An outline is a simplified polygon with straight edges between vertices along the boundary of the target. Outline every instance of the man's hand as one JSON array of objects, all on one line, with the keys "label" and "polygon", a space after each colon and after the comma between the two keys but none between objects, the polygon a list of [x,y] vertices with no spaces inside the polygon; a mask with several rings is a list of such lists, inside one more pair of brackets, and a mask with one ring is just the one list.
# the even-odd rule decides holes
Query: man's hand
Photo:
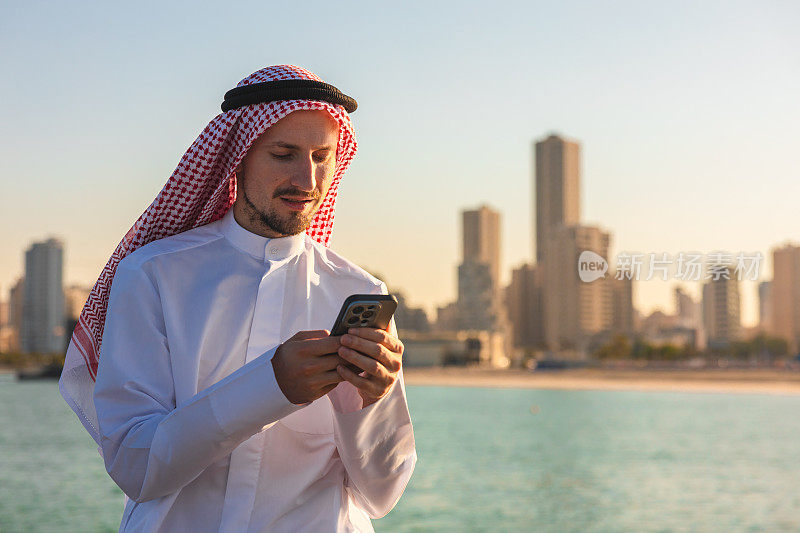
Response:
[{"label": "man's hand", "polygon": [[300,331],[278,347],[272,359],[276,380],[282,392],[291,403],[300,404],[311,402],[326,394],[341,382],[342,378],[337,371],[337,366],[347,363],[336,354],[340,347],[340,337],[330,337],[327,330]]},{"label": "man's hand", "polygon": [[363,370],[362,374],[357,374],[342,364],[338,365],[336,369],[341,377],[355,386],[363,400],[363,407],[373,404],[388,393],[396,380],[402,365],[403,344],[397,337],[383,330],[372,328],[350,328],[345,336],[340,337],[341,345],[337,352],[341,358]]}]

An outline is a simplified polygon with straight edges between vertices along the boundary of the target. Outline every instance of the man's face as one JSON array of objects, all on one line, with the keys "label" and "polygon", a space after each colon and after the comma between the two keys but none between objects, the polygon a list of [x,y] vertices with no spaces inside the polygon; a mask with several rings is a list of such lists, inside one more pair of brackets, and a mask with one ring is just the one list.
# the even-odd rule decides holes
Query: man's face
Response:
[{"label": "man's face", "polygon": [[309,227],[331,184],[335,169],[338,134],[338,124],[326,111],[316,110],[292,112],[272,126],[253,143],[237,169],[237,197],[233,206],[235,218],[245,229],[266,237],[275,238],[298,234]]}]

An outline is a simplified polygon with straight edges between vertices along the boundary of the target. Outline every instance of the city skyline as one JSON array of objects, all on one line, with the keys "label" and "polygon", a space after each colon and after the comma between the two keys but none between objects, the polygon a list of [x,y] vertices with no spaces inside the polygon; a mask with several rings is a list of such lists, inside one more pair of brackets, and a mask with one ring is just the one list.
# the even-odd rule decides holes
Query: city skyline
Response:
[{"label": "city skyline", "polygon": [[[703,295],[709,281],[717,278],[713,271],[707,267],[715,262],[707,260],[715,254],[708,254],[696,279],[687,281],[674,277],[673,264],[669,266],[669,277],[663,281],[656,275],[652,281],[643,281],[642,277],[648,271],[646,259],[638,275],[630,272],[630,265],[627,265],[629,279],[633,279],[636,283],[635,287],[639,287],[642,283],[663,283],[668,285],[672,300],[672,306],[654,305],[648,309],[644,309],[634,301],[633,309],[643,318],[655,313],[664,312],[680,318],[684,312],[681,308],[680,298],[675,298],[675,293],[680,293],[685,297],[691,297],[696,304],[702,301]],[[494,210],[486,204],[481,204],[474,209],[465,208],[460,211],[462,222],[466,227],[472,227],[473,236],[468,238],[466,232],[461,235],[462,257],[479,257],[483,260],[488,260],[493,264],[492,268],[495,273],[500,272],[500,279],[508,279],[508,282],[500,282],[498,289],[507,289],[515,274],[519,268],[529,268],[535,264],[530,261],[508,267],[495,259],[499,254],[499,249],[484,249],[488,244],[481,244],[479,248],[475,248],[477,241],[487,237],[479,237],[478,227],[485,223],[474,217],[479,213],[486,211],[496,218],[502,216],[502,212]],[[765,284],[770,286],[774,280],[773,277],[764,277],[765,268],[760,269],[758,277],[749,281],[755,286],[755,295],[753,299],[748,305],[756,308],[756,314],[754,320],[746,321],[740,309],[746,305],[741,300],[742,284],[746,283],[749,278],[743,277],[741,273],[729,274],[735,266],[735,261],[727,271],[731,279],[738,278],[737,312],[741,318],[741,328],[753,328],[763,325],[765,312],[763,305]],[[86,291],[91,289],[95,281],[85,282],[70,280],[64,277],[63,285],[67,299],[67,306],[74,311],[82,308],[82,303],[76,300],[77,294],[82,294],[82,301],[85,301]],[[7,305],[14,298],[13,292],[26,278],[24,267],[21,273],[5,284],[0,279],[0,303]],[[59,250],[59,263],[63,263],[63,256],[67,247],[62,239],[52,233],[40,239],[29,242],[26,251],[20,255],[23,259],[35,248],[41,245],[53,242],[57,243]],[[760,265],[770,264],[775,253],[781,254],[784,250],[791,249],[794,254],[800,244],[794,240],[789,240],[779,243],[774,243],[764,255]],[[613,261],[614,257],[611,253],[598,254],[609,262],[609,270],[604,277],[609,278],[619,277],[625,274],[625,270],[614,272],[614,267],[626,267]],[[421,305],[428,315],[428,319],[435,321],[437,317],[435,311],[431,312],[429,306]],[[389,285],[406,294],[407,289],[389,280],[384,279]],[[498,232],[501,225],[498,218],[487,230]],[[583,230],[589,230],[603,234],[604,228],[579,226]],[[432,305],[441,309],[452,303],[452,302],[436,302]],[[576,248],[590,250],[593,246],[584,245]],[[460,265],[456,270],[454,282],[458,283],[458,275]],[[496,282],[498,276],[494,274],[490,277]],[[782,276],[786,276],[786,267],[783,267]],[[633,290],[635,301],[638,289]],[[793,285],[792,293],[797,292],[797,288]],[[605,235],[605,239],[609,239],[610,235]],[[790,301],[781,305],[790,305]],[[627,254],[623,251],[619,256]],[[796,262],[800,266],[800,258]],[[579,267],[575,265],[575,272]],[[489,255],[484,257],[488,250]],[[456,296],[453,301],[459,300]],[[770,317],[766,318],[769,324]]]},{"label": "city skyline", "polygon": [[[531,218],[535,229],[530,232],[534,237],[531,258],[512,265],[503,264],[499,249],[491,250],[492,279],[505,289],[511,281],[515,271],[539,259],[539,240],[544,238],[547,228],[538,229],[548,217],[552,219],[547,225],[558,224],[580,224],[580,213],[583,207],[579,197],[580,192],[581,146],[579,139],[561,136],[551,131],[541,138],[532,142],[534,157],[532,163],[532,190],[542,185],[536,180],[536,173],[540,172],[546,177],[543,181],[556,181],[566,186],[565,192],[556,194],[566,202],[553,216],[551,209],[540,209],[552,203],[541,201],[557,193],[537,190],[533,197]],[[671,278],[661,281],[656,278],[652,281],[636,278],[636,288],[633,292],[633,309],[643,318],[655,313],[663,312],[678,316],[682,313],[679,305],[672,296],[675,290],[688,290],[686,295],[701,303],[709,274],[705,270],[704,263],[701,276],[692,281]],[[772,258],[772,251],[784,246],[796,245],[798,240],[788,239],[782,242],[774,243],[764,252],[757,278],[749,280],[750,290],[746,287],[748,280],[740,281],[737,291],[737,314],[742,328],[756,328],[760,325],[761,313],[761,295],[759,285],[772,280],[767,275]],[[412,297],[408,301],[425,310],[430,320],[435,321],[437,317],[436,309],[441,309],[459,299],[457,290],[455,298],[445,301],[420,301],[404,286],[391,279],[383,280]],[[667,285],[672,305],[661,302],[647,304],[640,294],[643,283],[660,283]],[[477,211],[470,211],[469,207],[463,206],[459,211],[462,224],[469,226],[479,224],[476,215],[485,210],[493,212],[495,217],[504,215],[502,211],[495,211],[484,202],[480,202]],[[564,157],[564,182],[554,176],[562,171],[542,147],[561,142],[565,147],[559,157]],[[16,283],[25,278],[24,272],[5,284],[0,279],[0,302],[7,303]],[[464,233],[461,237],[462,255],[486,254],[488,251],[468,250],[473,240]],[[77,280],[65,278],[65,286],[79,287],[83,290],[93,286],[94,280]],[[613,267],[616,263],[607,243],[600,254],[612,267],[606,277],[614,277]],[[602,232],[608,230],[613,234],[615,230],[601,225],[586,228]],[[38,240],[63,240],[53,233]],[[454,283],[458,287],[461,265],[454,274]],[[646,259],[641,272],[648,272]],[[499,231],[499,221],[492,223],[497,226],[492,231]],[[619,253],[626,256],[632,251],[627,250]],[[640,254],[647,258],[652,252]],[[605,236],[613,243],[614,237]],[[474,227],[471,232],[478,231],[478,226]],[[719,250],[708,254],[721,253]]]},{"label": "city skyline", "polygon": [[[414,361],[435,363],[432,350],[470,338],[479,342],[480,351],[463,348],[466,360],[502,368],[521,364],[526,355],[546,348],[569,360],[606,352],[618,334],[662,345],[684,346],[688,349],[726,350],[736,341],[750,341],[756,334],[781,337],[787,344],[790,353],[795,353],[800,342],[800,277],[800,246],[773,247],[771,253],[777,267],[774,279],[759,283],[759,321],[756,328],[742,328],[740,293],[741,266],[731,258],[710,256],[711,260],[694,268],[685,267],[686,273],[697,270],[703,297],[697,302],[679,286],[674,286],[675,313],[668,314],[658,311],[636,318],[631,288],[640,278],[632,262],[606,262],[612,235],[599,227],[582,225],[577,207],[575,220],[569,223],[557,216],[544,235],[547,252],[542,261],[523,265],[512,272],[512,283],[504,287],[498,284],[502,215],[486,205],[461,211],[462,261],[458,266],[458,299],[438,308],[434,328],[421,309],[408,305],[400,288],[389,285],[398,298],[398,327],[425,356]],[[0,300],[0,349],[30,353],[54,353],[62,350],[89,294],[89,287],[63,284],[63,242],[52,238],[31,244],[24,253],[26,274],[15,283],[7,301]],[[552,176],[536,171],[537,189],[546,181],[555,186],[536,203],[551,203],[559,197],[565,175],[559,170]],[[567,141],[551,136],[536,145],[548,145],[558,153]]]},{"label": "city skyline", "polygon": [[[278,25],[265,35],[261,21],[271,10],[256,3],[243,6],[253,14],[245,20],[223,9],[158,5],[158,16],[117,6],[50,5],[45,13],[34,4],[1,7],[4,80],[0,95],[14,104],[1,112],[0,224],[5,228],[0,246],[0,289],[5,294],[22,271],[20,253],[29,242],[45,238],[54,230],[67,243],[65,281],[92,284],[116,244],[157,193],[183,153],[218,109],[223,94],[245,75],[268,63],[296,63],[310,68],[360,100],[354,119],[360,149],[342,185],[331,248],[404,289],[411,303],[430,309],[456,298],[459,209],[486,203],[504,214],[501,276],[506,284],[513,269],[532,260],[531,144],[554,131],[582,142],[582,220],[613,231],[612,256],[618,252],[761,251],[767,259],[761,279],[771,279],[771,248],[800,237],[794,198],[800,196],[800,175],[793,155],[800,140],[800,38],[794,30],[800,6],[779,2],[657,5],[629,2],[609,7],[572,3],[499,4],[491,9],[443,4],[399,8],[364,7],[352,14],[325,3],[283,7],[286,21],[304,21],[305,39],[296,39],[296,24]],[[639,283],[634,304],[645,314],[656,306],[671,311],[673,282]],[[756,281],[742,286],[744,324],[757,320]],[[365,227],[363,217],[377,206],[387,215]],[[337,42],[336,54],[321,53],[320,42]],[[700,287],[684,284],[696,299]]]}]

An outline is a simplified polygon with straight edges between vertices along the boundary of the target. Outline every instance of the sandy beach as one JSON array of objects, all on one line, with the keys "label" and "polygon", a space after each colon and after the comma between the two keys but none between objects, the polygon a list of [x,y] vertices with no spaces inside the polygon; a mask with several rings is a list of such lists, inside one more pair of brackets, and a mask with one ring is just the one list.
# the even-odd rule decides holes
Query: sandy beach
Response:
[{"label": "sandy beach", "polygon": [[406,385],[442,386],[584,390],[670,391],[675,392],[736,393],[800,395],[800,372],[765,369],[665,370],[633,369],[581,369],[534,371],[518,370],[498,370],[454,367],[438,368],[407,367],[403,371]]}]

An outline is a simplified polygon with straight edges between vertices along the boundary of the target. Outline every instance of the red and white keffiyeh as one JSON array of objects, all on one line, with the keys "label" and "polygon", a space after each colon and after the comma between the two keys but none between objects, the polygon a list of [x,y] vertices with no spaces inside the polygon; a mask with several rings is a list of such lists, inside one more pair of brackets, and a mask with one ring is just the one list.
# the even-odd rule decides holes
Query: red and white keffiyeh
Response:
[{"label": "red and white keffiyeh", "polygon": [[[98,444],[99,435],[92,396],[98,367],[101,342],[112,281],[118,264],[126,256],[143,245],[217,220],[224,216],[236,198],[235,170],[253,142],[272,125],[291,112],[299,110],[325,110],[338,122],[339,130],[335,172],[332,183],[307,233],[311,237],[327,247],[332,230],[339,181],[354,157],[357,145],[353,128],[349,115],[342,106],[315,100],[284,100],[249,105],[218,114],[207,126],[183,156],[162,190],[123,238],[108,261],[87,300],[71,338],[59,387],[62,394]],[[322,80],[310,71],[291,65],[279,65],[261,69],[241,81],[238,87],[267,81],[298,79]]]}]

